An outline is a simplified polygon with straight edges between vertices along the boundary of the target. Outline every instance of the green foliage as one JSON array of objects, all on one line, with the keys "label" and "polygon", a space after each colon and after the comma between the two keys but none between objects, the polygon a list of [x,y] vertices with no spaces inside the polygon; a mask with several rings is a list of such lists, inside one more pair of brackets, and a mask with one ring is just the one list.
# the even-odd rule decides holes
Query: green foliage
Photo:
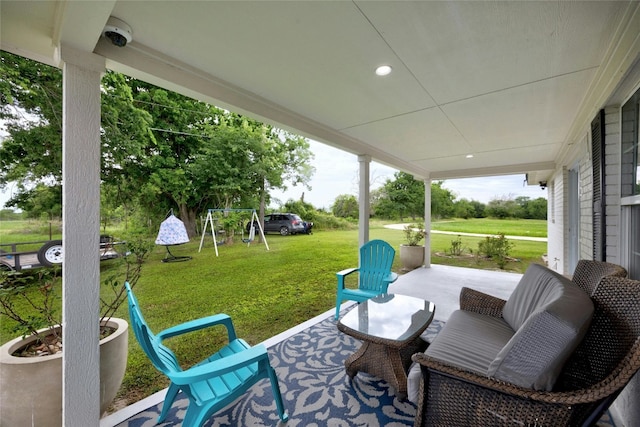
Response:
[{"label": "green foliage", "polygon": [[424,202],[425,198],[424,183],[414,179],[413,175],[403,172],[395,172],[393,180],[388,179],[382,188],[384,203],[376,209],[383,212],[387,215],[391,214],[395,216],[397,215],[401,220],[409,215],[413,219],[424,216]]},{"label": "green foliage", "polygon": [[346,194],[341,195],[337,196],[331,208],[332,212],[336,217],[345,218],[349,218],[358,219],[359,215],[359,204],[357,199],[354,195]]},{"label": "green foliage", "polygon": [[447,253],[453,256],[460,256],[464,252],[464,248],[461,237],[459,236],[458,235],[457,239],[451,241],[451,245],[447,251]]},{"label": "green foliage", "polygon": [[[48,269],[40,269],[36,271],[14,272],[0,271],[0,315],[5,316],[15,322],[11,332],[17,333],[24,338],[29,335],[35,335],[41,343],[47,343],[43,336],[50,335],[59,339],[59,331],[54,327],[60,324],[59,317],[59,304],[56,304],[58,297],[55,284],[60,282],[60,267]],[[56,349],[45,346],[49,353],[55,353]],[[45,327],[47,331],[37,332]]]},{"label": "green foliage", "polygon": [[0,221],[14,221],[23,219],[24,216],[23,213],[18,213],[11,209],[0,209]]},{"label": "green foliage", "polygon": [[473,200],[470,201],[464,198],[454,202],[454,216],[457,218],[469,219],[472,218],[483,218],[485,215],[485,205],[480,202]]},{"label": "green foliage", "polygon": [[543,197],[532,200],[528,197],[518,197],[515,199],[507,198],[495,199],[490,201],[486,208],[486,212],[488,216],[501,219],[510,218],[537,219],[546,220],[547,216],[547,200]]},{"label": "green foliage", "polygon": [[495,260],[498,265],[501,269],[504,269],[508,261],[509,252],[513,247],[513,243],[506,239],[504,234],[500,233],[497,237],[487,236],[484,241],[479,242],[478,247],[478,252],[479,254]]},{"label": "green foliage", "polygon": [[413,225],[408,225],[404,227],[403,231],[405,239],[406,245],[411,246],[417,246],[426,236],[426,231],[417,224],[411,224]]},{"label": "green foliage", "polygon": [[103,280],[103,284],[109,291],[110,295],[109,299],[101,296],[101,315],[100,324],[108,322],[122,304],[127,298],[124,282],[128,282],[132,288],[135,287],[141,276],[142,272],[142,267],[146,259],[151,253],[155,246],[154,242],[135,234],[132,234],[128,236],[121,255]]},{"label": "green foliage", "polygon": [[[56,267],[14,272],[0,271],[0,315],[12,321],[12,332],[17,332],[23,337],[30,335],[36,336],[38,342],[44,344],[43,351],[53,354],[59,350],[56,346],[62,339],[57,326],[61,325],[60,296],[56,290],[61,286],[61,268]],[[107,293],[101,296],[101,324],[110,319],[126,299],[126,293],[123,284],[127,280],[133,288],[140,278],[143,263],[155,246],[151,241],[135,236],[130,236],[121,256],[113,262],[104,277],[103,283]],[[38,329],[46,329],[40,333]]]},{"label": "green foliage", "polygon": [[454,212],[454,205],[453,200],[455,199],[455,195],[450,190],[443,188],[444,181],[433,182],[431,186],[431,214],[432,218],[448,218],[452,216]]},{"label": "green foliage", "polygon": [[[123,215],[138,209],[144,210],[140,215],[155,222],[174,207],[191,236],[195,234],[197,215],[205,209],[260,205],[262,214],[272,188],[286,188],[286,183],[306,185],[314,169],[308,164],[312,156],[307,139],[114,72],[106,72],[102,80],[102,124],[101,128],[102,160],[101,174],[102,190],[103,226],[107,227],[109,219],[120,207]],[[17,183],[17,190],[7,206],[17,206],[37,218],[44,211],[51,217],[60,215],[61,208],[62,132],[62,76],[60,70],[3,51],[0,55],[0,94],[5,101],[0,108],[0,117],[5,121],[9,136],[0,147],[0,188],[13,180]]]}]

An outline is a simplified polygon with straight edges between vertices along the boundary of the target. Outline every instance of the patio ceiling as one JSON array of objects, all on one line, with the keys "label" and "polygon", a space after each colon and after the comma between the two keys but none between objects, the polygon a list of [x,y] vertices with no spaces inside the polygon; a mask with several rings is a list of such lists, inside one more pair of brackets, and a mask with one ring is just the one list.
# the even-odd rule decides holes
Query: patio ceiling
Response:
[{"label": "patio ceiling", "polygon": [[[106,57],[108,68],[277,125],[352,153],[370,155],[374,160],[417,175],[435,179],[530,172],[534,184],[543,179],[576,148],[587,125],[638,56],[638,2],[536,2],[282,1],[107,1],[95,2],[61,1],[24,2],[3,0],[0,4],[2,49],[58,66],[58,46],[65,45]],[[123,48],[116,47],[100,35],[110,15],[125,21],[133,30],[133,41]],[[387,77],[377,77],[373,70],[380,64],[390,64],[394,71]]]}]

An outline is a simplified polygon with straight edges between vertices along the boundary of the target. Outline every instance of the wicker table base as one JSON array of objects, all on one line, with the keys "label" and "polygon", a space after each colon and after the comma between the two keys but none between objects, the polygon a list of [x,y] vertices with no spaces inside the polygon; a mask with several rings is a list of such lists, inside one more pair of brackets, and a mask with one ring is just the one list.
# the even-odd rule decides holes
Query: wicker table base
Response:
[{"label": "wicker table base", "polygon": [[411,357],[414,353],[422,352],[426,349],[428,344],[419,337],[412,342],[402,348],[398,348],[372,342],[364,342],[358,351],[349,357],[345,362],[346,371],[348,376],[353,379],[358,372],[365,372],[387,381],[394,389],[398,398],[404,401],[407,397],[407,373],[412,362]]},{"label": "wicker table base", "polygon": [[[427,343],[420,338],[420,334],[426,329],[431,322],[435,308],[430,302],[411,297],[399,295],[383,295],[362,303],[342,318],[337,325],[339,330],[364,342],[359,350],[345,361],[346,373],[351,379],[359,372],[365,372],[385,380],[394,388],[399,399],[404,400],[407,396],[407,373],[412,363],[411,356],[426,349]],[[397,326],[396,330],[392,327]]]}]

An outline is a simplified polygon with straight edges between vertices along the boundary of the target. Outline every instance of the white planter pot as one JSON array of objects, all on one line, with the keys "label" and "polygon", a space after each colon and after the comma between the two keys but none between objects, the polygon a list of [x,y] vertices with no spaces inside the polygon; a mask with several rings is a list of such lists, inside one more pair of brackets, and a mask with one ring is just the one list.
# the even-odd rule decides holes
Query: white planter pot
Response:
[{"label": "white planter pot", "polygon": [[[8,342],[0,347],[0,427],[16,426],[47,427],[62,426],[62,353],[39,357],[15,357],[10,354],[27,343],[34,341],[35,337],[27,337],[26,339],[18,338]],[[100,341],[100,370],[101,394],[100,410],[103,414],[112,402],[122,382],[126,368],[128,345],[128,324],[124,319],[112,318],[107,325],[118,329],[114,333]]]},{"label": "white planter pot", "polygon": [[416,246],[400,245],[400,259],[403,270],[408,271],[412,270],[419,267],[423,265],[424,259],[424,252],[425,250],[424,246]]}]

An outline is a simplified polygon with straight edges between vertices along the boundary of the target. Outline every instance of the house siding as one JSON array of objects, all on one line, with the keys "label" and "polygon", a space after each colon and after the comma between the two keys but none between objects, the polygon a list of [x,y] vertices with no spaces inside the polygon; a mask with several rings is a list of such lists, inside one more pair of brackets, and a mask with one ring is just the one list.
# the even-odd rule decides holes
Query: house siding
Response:
[{"label": "house siding", "polygon": [[562,169],[556,171],[550,182],[548,196],[549,200],[548,205],[548,219],[547,223],[548,231],[548,267],[560,273],[564,273],[564,265],[566,257],[565,238],[565,228],[569,228],[564,226],[566,215],[564,191],[566,173]]},{"label": "house siding", "polygon": [[[605,168],[603,172],[605,177],[606,225],[606,261],[625,265],[621,257],[620,244],[621,224],[621,106],[614,105],[605,108]],[[593,170],[591,160],[591,137],[585,136],[580,142],[577,158],[572,159],[573,164],[578,164],[579,176],[580,227],[579,234],[579,257],[585,259],[593,259]],[[640,405],[637,397],[640,393],[640,374],[637,374],[613,404],[612,411],[618,425],[629,427],[640,425]],[[563,192],[558,186],[555,190],[556,222],[549,225],[549,251],[550,267],[552,260],[566,252],[561,244],[553,240],[564,237],[558,228],[568,228],[568,216],[558,217],[563,210],[559,210],[563,199],[558,196]],[[556,183],[568,184],[564,179],[563,169],[557,169],[553,178]],[[568,235],[563,241],[568,242]],[[585,134],[589,133],[585,128]],[[559,272],[568,273],[564,270]]]}]

